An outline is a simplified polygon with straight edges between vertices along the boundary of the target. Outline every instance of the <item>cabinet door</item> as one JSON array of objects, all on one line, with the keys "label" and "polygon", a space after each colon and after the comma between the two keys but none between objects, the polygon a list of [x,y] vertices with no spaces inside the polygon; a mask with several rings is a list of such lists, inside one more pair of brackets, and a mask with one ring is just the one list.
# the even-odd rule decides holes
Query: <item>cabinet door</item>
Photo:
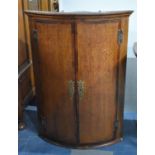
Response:
[{"label": "cabinet door", "polygon": [[83,87],[83,91],[79,97],[79,123],[80,143],[85,144],[95,142],[93,143],[111,141],[114,137],[115,131],[115,127],[117,100],[117,92],[118,60],[119,46],[117,42],[117,38],[118,32],[119,22],[115,21],[107,22],[103,21],[94,23],[89,21],[90,22],[86,22],[77,23],[77,40],[78,62],[78,79]]},{"label": "cabinet door", "polygon": [[[74,56],[73,49],[71,23],[62,23],[46,21],[39,21],[35,23],[35,30],[32,31],[34,39],[37,37],[37,42],[35,41],[33,43],[34,60],[35,66],[34,64],[35,69],[37,90],[37,94],[39,102],[38,106],[39,110],[40,125],[41,129],[41,134],[46,137],[62,142],[74,143],[76,142],[75,131],[76,128],[75,123],[73,98],[73,93],[74,83],[71,81],[75,79],[74,70],[74,59],[73,61]],[[37,49],[36,47],[35,43],[37,45]]]}]

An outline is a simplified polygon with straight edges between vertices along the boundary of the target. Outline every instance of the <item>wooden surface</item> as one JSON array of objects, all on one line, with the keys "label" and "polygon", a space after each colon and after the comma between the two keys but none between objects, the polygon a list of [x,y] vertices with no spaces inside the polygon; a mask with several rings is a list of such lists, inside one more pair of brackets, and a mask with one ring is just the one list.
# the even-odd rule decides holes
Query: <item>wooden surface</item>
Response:
[{"label": "wooden surface", "polygon": [[23,129],[25,125],[24,118],[24,108],[32,98],[33,96],[31,81],[30,76],[30,68],[28,69],[19,77],[18,82],[18,121],[19,129]]},{"label": "wooden surface", "polygon": [[81,23],[83,22],[77,24],[77,29],[78,63],[78,79],[85,82],[85,92],[84,97],[79,104],[80,129],[80,143],[86,143],[97,142],[105,140],[106,141],[113,139],[114,135],[114,126],[116,111],[116,104],[117,78],[117,68],[118,50],[117,35],[119,22],[103,23],[105,22],[98,23],[94,22],[88,23]]},{"label": "wooden surface", "polygon": [[[59,10],[59,5],[54,5],[55,1],[56,0],[30,0],[32,1],[28,0],[23,0],[25,1],[23,2],[28,4],[28,8],[26,9],[30,10],[34,10],[49,11],[54,11],[55,12]],[[56,6],[57,9],[55,9]]]},{"label": "wooden surface", "polygon": [[[18,64],[19,74],[18,76],[20,81],[21,76],[26,76],[27,80],[31,81],[25,87],[25,92],[31,85],[31,90],[28,90],[31,92],[26,92],[29,94],[24,94],[26,95],[24,97],[22,93],[20,88],[24,86],[21,85],[24,85],[24,82],[19,82],[19,120],[21,128],[23,128],[24,124],[23,109],[24,109],[25,101],[28,95],[32,92],[31,97],[34,95],[35,95],[35,88],[34,73],[32,63],[32,56],[30,38],[30,34],[29,29],[28,18],[25,13],[24,15],[24,10],[42,10],[46,11],[50,9],[50,4],[49,0],[31,0],[33,1],[25,0],[19,0],[18,3]],[[28,69],[30,73],[27,77],[26,75],[28,74],[24,72],[28,71],[26,70]]]},{"label": "wooden surface", "polygon": [[18,22],[19,20],[18,25],[18,52],[19,50],[18,59],[18,66],[22,65],[27,60],[28,56],[26,44],[25,31],[24,23],[23,12],[23,7],[22,0],[19,0],[18,3]]},{"label": "wooden surface", "polygon": [[52,136],[53,139],[57,139],[61,141],[73,143],[76,141],[75,134],[75,122],[74,113],[73,100],[68,94],[68,81],[74,79],[73,53],[72,40],[71,28],[71,24],[45,24],[39,23],[35,25],[38,32],[38,45],[37,49],[40,49],[36,53],[39,58],[37,67],[39,68],[38,72],[41,84],[41,91],[40,89],[41,94],[39,94],[42,98],[43,103],[41,108],[43,112],[43,116],[46,122],[46,136],[48,137]]},{"label": "wooden surface", "polygon": [[[70,146],[85,147],[94,145],[109,144],[113,143],[122,138],[122,128],[123,114],[124,98],[125,76],[125,70],[128,30],[128,18],[132,11],[103,13],[82,13],[78,14],[68,13],[63,14],[42,12],[27,12],[29,18],[31,38],[34,66],[38,107],[40,135],[52,141]],[[68,84],[70,80],[74,81],[74,92],[72,98],[68,91],[69,86]],[[119,30],[123,30],[123,40],[120,44],[118,41],[118,34]],[[82,89],[78,83],[82,81],[84,85],[84,89]],[[83,90],[83,94],[81,98],[81,90]]]},{"label": "wooden surface", "polygon": [[29,10],[24,11],[30,16],[33,15],[31,16],[37,15],[41,15],[42,17],[44,16],[48,16],[49,14],[49,16],[53,15],[58,16],[63,15],[64,18],[65,15],[69,17],[70,16],[91,16],[91,18],[94,16],[98,16],[99,19],[99,16],[117,17],[122,17],[126,16],[126,17],[130,15],[133,11],[129,10],[130,11],[115,11],[99,12],[91,12],[85,11],[69,12],[57,12],[43,11]]},{"label": "wooden surface", "polygon": [[[21,20],[19,19],[20,21],[22,20],[22,22],[21,21],[20,23],[19,27],[19,31],[21,31],[20,29],[23,29],[25,26],[25,34],[20,34],[19,38],[22,37],[24,41],[23,40],[24,44],[26,41],[27,47],[27,53],[29,57],[29,60],[32,61],[32,54],[31,47],[30,36],[29,27],[28,18],[26,14],[25,13],[23,17],[23,12],[26,10],[36,11],[43,10],[41,11],[46,11],[50,10],[53,11],[52,5],[50,0],[30,0],[32,1],[26,0],[19,0],[20,5],[22,5],[22,8],[19,10],[20,14],[19,13]],[[34,95],[35,93],[35,87],[34,74],[33,67],[31,64],[30,69],[30,73],[31,71],[30,77],[31,75],[31,81]],[[20,62],[24,60],[22,59],[24,56],[21,57],[19,57],[20,64],[23,64]],[[23,55],[26,53],[24,52],[23,52]],[[25,50],[25,47],[23,47],[24,50]],[[19,46],[21,46],[21,45],[20,43]],[[23,48],[21,47],[19,47],[21,48]]]},{"label": "wooden surface", "polygon": [[[24,27],[25,25],[26,35],[26,41],[28,49],[29,60],[32,61],[32,54],[31,47],[30,36],[29,27],[28,18],[26,14],[24,14],[24,19],[25,23]],[[28,1],[29,0],[24,0],[23,3],[23,11],[28,9],[33,10],[39,10],[39,4],[38,0]],[[34,77],[33,64],[32,66],[31,64],[30,69],[31,74],[30,74],[32,86],[33,92],[34,95],[35,93],[35,84]]]},{"label": "wooden surface", "polygon": [[23,2],[24,1],[20,0],[18,2],[18,79],[18,99],[19,97],[18,106],[18,118],[19,128],[22,129],[24,128],[24,107],[26,103],[32,96],[31,92],[32,88],[31,84],[30,71],[29,69],[31,65],[31,62],[29,61],[29,57],[27,41],[26,36],[25,22],[24,13],[24,7]]}]

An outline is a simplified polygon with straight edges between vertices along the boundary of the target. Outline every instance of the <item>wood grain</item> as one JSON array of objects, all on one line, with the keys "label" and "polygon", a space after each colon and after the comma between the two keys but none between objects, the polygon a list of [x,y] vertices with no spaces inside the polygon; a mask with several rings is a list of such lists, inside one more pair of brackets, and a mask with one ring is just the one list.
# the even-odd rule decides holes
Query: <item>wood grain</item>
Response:
[{"label": "wood grain", "polygon": [[47,132],[46,130],[47,136],[52,136],[52,138],[72,143],[76,143],[75,132],[75,127],[76,129],[75,122],[74,111],[73,100],[68,94],[68,83],[70,80],[74,80],[74,72],[73,59],[74,55],[73,55],[71,26],[70,22],[69,24],[47,24],[37,23],[36,28],[38,32],[38,49],[37,53],[39,58],[38,62],[39,66],[39,73],[41,82],[41,94],[43,103],[41,108],[43,109],[43,117],[47,120],[46,126]]},{"label": "wood grain", "polygon": [[18,66],[23,65],[21,64],[25,63],[26,60],[27,62],[28,56],[26,44],[25,27],[24,22],[23,9],[23,5],[22,0],[19,0],[18,3]]},{"label": "wood grain", "polygon": [[18,2],[18,79],[18,100],[19,98],[18,105],[18,119],[19,129],[22,129],[24,126],[24,107],[26,103],[26,100],[28,100],[33,96],[29,95],[32,89],[30,78],[30,76],[29,71],[30,73],[29,66],[29,62],[28,51],[26,39],[25,21],[24,18],[24,9],[23,2],[24,1],[20,0]]},{"label": "wood grain", "polygon": [[118,22],[105,23],[101,23],[97,24],[95,23],[78,23],[77,29],[78,59],[78,79],[82,80],[85,84],[84,86],[85,88],[84,97],[79,104],[80,126],[80,143],[87,143],[96,142],[104,140],[107,141],[113,139],[114,136],[113,133],[115,129],[114,127],[116,106],[117,106],[116,102],[117,82],[117,69],[118,47],[117,38],[118,26]]},{"label": "wood grain", "polygon": [[[77,147],[84,147],[100,145],[108,145],[114,143],[122,138],[124,94],[125,78],[125,68],[127,44],[128,18],[132,11],[127,11],[104,13],[55,13],[30,11],[26,13],[29,15],[31,37],[35,76],[38,105],[39,126],[40,128],[39,132],[41,136],[56,143]],[[68,93],[68,86],[67,84],[69,80],[73,80],[76,84],[74,86],[75,90],[73,98],[70,97]],[[80,96],[79,81],[84,81],[84,94],[81,99]],[[120,44],[118,41],[118,32],[121,28],[123,32],[123,40]],[[37,34],[37,41],[34,37],[34,30]]]}]

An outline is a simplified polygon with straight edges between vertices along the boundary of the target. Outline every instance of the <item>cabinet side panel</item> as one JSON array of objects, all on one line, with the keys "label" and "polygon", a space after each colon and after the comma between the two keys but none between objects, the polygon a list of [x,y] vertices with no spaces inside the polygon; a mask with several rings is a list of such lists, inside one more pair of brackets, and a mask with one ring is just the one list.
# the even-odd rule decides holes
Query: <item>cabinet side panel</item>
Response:
[{"label": "cabinet side panel", "polygon": [[52,140],[60,142],[70,143],[74,144],[76,141],[76,130],[74,110],[73,97],[70,96],[69,91],[69,81],[75,79],[74,72],[74,57],[72,39],[72,31],[70,23],[51,23],[47,21],[42,23],[41,21],[36,23],[35,28],[37,32],[38,42],[38,47],[36,53],[37,56],[38,72],[36,72],[36,76],[39,76],[39,91],[41,98],[41,102],[38,106],[40,110],[39,114],[41,126],[42,135]]},{"label": "cabinet side panel", "polygon": [[115,129],[114,124],[116,117],[117,93],[117,73],[118,65],[117,66],[118,59],[118,50],[117,35],[119,23],[117,20],[112,22],[88,23],[79,23],[77,27],[77,35],[78,57],[78,79],[84,81],[84,93],[83,97],[79,102],[79,115],[80,127],[79,125],[80,131],[80,144],[89,143],[93,143],[111,141],[114,137],[114,133]]},{"label": "cabinet side panel", "polygon": [[123,135],[123,119],[124,105],[125,89],[125,83],[126,67],[127,51],[128,34],[128,20],[129,20],[127,16],[126,18],[122,18],[121,21],[121,27],[123,34],[123,40],[120,47],[119,62],[119,75],[117,76],[119,76],[118,80],[119,78],[118,93],[118,118],[117,118],[119,121],[117,133],[117,137],[122,137]]}]

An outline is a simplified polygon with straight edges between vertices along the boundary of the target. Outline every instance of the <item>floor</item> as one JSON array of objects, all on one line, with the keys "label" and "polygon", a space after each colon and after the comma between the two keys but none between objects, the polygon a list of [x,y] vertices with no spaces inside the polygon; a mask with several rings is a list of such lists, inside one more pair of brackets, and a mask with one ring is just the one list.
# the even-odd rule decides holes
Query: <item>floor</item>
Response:
[{"label": "floor", "polygon": [[124,118],[124,139],[122,142],[106,147],[99,148],[91,150],[85,150],[87,151],[80,150],[68,149],[50,144],[41,139],[37,134],[37,122],[36,109],[34,106],[30,106],[26,108],[25,117],[26,125],[26,129],[19,131],[18,137],[19,141],[18,148],[19,155],[78,155],[78,154],[82,155],[86,154],[93,155],[120,155],[136,155],[137,153],[137,135],[136,130],[137,132],[137,127],[136,114],[134,113],[125,113]]}]

